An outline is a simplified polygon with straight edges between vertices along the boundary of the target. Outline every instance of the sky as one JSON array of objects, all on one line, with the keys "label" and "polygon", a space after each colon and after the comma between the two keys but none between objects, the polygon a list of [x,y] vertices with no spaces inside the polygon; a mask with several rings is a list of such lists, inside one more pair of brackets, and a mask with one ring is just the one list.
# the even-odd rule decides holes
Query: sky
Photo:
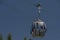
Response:
[{"label": "sky", "polygon": [[37,15],[37,11],[35,5],[38,1],[40,1],[42,5],[41,14],[40,13],[41,20],[42,20],[46,23],[47,27],[47,31],[45,36],[43,37],[45,38],[31,38],[34,40],[60,40],[60,1],[58,0],[0,0],[0,33],[2,33],[3,39],[3,40],[7,40],[8,33],[11,33],[12,35],[12,40],[23,40],[23,39],[25,35],[28,39],[29,38],[31,37],[30,31],[32,23],[34,19]]}]

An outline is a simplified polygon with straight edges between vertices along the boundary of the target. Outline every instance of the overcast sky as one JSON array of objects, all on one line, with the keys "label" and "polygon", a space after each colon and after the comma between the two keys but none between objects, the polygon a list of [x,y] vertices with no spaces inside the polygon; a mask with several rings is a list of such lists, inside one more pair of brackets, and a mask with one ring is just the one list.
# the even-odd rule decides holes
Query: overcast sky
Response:
[{"label": "overcast sky", "polygon": [[[41,1],[42,6],[41,15],[40,13],[41,21],[42,19],[45,23],[46,22],[48,29],[48,30],[45,36],[43,36],[45,37],[41,39],[44,40],[60,40],[60,1],[58,0],[0,0],[0,33],[2,33],[3,37],[4,40],[7,40],[7,35],[10,31],[12,35],[12,39],[15,40],[23,40],[24,36],[27,36],[29,39],[31,37],[30,32],[32,22],[35,17],[36,17],[37,13],[36,7],[33,5],[35,4],[39,1]],[[33,40],[38,40],[42,38],[37,39],[39,38],[33,38]]]}]

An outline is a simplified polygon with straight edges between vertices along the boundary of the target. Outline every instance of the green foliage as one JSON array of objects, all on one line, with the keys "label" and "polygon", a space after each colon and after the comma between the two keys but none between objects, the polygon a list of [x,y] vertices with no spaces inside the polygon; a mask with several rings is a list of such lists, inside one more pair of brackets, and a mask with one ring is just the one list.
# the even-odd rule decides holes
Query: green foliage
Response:
[{"label": "green foliage", "polygon": [[1,33],[0,36],[0,40],[3,40],[2,35]]},{"label": "green foliage", "polygon": [[33,40],[31,38],[28,40]]},{"label": "green foliage", "polygon": [[8,40],[12,40],[12,37],[10,32],[8,35]]},{"label": "green foliage", "polygon": [[24,37],[24,40],[27,40],[27,37]]}]

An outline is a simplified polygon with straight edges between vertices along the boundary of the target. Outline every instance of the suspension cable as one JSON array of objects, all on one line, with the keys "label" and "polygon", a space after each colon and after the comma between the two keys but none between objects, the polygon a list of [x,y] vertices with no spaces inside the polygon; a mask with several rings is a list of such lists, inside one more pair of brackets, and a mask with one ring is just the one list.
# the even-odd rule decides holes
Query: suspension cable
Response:
[{"label": "suspension cable", "polygon": [[42,5],[38,4],[36,5],[38,13],[37,18],[40,19],[40,11],[41,7],[40,6]]}]

